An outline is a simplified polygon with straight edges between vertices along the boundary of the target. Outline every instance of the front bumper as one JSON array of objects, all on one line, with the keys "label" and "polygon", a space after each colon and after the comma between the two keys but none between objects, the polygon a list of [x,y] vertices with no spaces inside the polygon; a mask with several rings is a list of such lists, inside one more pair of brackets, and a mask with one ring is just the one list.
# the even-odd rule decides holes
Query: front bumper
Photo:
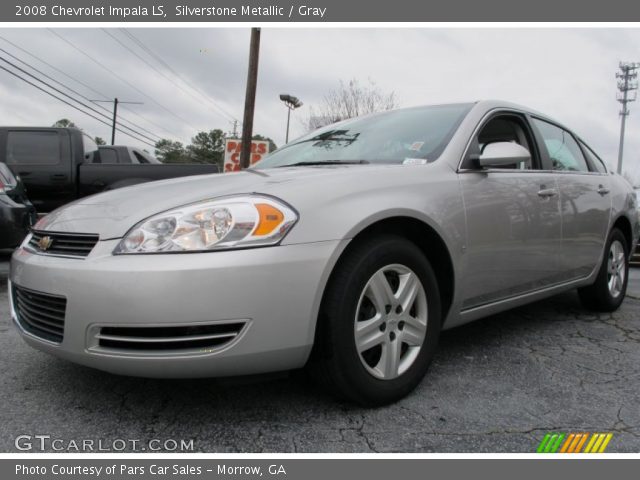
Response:
[{"label": "front bumper", "polygon": [[[333,241],[241,250],[186,254],[126,255],[115,256],[111,254],[118,240],[100,241],[86,259],[69,259],[37,254],[21,249],[15,251],[11,261],[10,288],[20,288],[66,298],[63,339],[58,344],[29,332],[12,307],[12,317],[25,341],[33,347],[74,362],[114,373],[137,376],[174,378],[240,375],[292,369],[303,366],[311,350],[321,295],[331,270],[346,241]],[[149,352],[114,351],[96,348],[95,333],[102,327],[148,327],[221,324],[231,321],[245,322],[246,326],[232,342],[221,347],[194,352],[159,351]]]}]

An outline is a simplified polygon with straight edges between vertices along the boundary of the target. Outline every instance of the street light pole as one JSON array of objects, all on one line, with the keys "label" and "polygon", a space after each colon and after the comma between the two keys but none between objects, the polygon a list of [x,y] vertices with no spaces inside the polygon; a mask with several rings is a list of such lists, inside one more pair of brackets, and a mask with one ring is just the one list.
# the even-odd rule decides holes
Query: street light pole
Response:
[{"label": "street light pole", "polygon": [[286,145],[289,141],[289,132],[290,120],[291,108],[287,108],[287,119],[286,138],[285,143]]},{"label": "street light pole", "polygon": [[283,101],[288,110],[287,116],[287,120],[286,137],[285,143],[288,143],[289,139],[290,113],[293,109],[297,109],[303,105],[303,102],[296,97],[288,94],[281,94],[279,97],[281,101]]}]

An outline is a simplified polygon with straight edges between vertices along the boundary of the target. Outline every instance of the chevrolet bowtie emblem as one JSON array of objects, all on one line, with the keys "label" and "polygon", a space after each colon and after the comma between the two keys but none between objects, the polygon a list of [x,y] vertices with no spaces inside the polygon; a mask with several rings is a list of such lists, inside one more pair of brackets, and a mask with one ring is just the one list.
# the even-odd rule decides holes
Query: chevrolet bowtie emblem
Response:
[{"label": "chevrolet bowtie emblem", "polygon": [[52,238],[48,236],[44,236],[38,240],[38,245],[41,250],[45,251],[50,248],[53,242]]}]

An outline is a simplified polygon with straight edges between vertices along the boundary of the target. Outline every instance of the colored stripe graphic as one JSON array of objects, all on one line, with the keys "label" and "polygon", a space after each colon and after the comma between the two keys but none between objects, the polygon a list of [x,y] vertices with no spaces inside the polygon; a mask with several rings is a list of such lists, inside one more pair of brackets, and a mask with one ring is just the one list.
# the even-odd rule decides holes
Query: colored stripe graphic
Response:
[{"label": "colored stripe graphic", "polygon": [[597,434],[593,434],[591,438],[585,449],[584,453],[590,453],[592,448],[595,443],[597,439]]},{"label": "colored stripe graphic", "polygon": [[552,446],[549,452],[550,453],[556,453],[556,451],[557,451],[566,435],[564,433],[559,433],[555,442]]},{"label": "colored stripe graphic", "polygon": [[542,440],[537,449],[537,453],[604,453],[613,436],[613,433],[568,433],[550,432],[545,435]]},{"label": "colored stripe graphic", "polygon": [[561,450],[560,453],[567,453],[569,447],[573,441],[576,435],[573,433],[572,433],[568,435],[567,439],[563,445]]},{"label": "colored stripe graphic", "polygon": [[547,433],[537,449],[537,453],[556,453],[566,435],[565,433]]}]

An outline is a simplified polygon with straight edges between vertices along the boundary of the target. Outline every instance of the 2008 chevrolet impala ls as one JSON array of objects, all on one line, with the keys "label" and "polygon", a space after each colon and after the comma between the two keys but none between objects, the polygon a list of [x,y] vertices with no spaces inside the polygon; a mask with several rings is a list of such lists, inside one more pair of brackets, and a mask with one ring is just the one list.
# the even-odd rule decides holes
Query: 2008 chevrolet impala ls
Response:
[{"label": "2008 chevrolet impala ls", "polygon": [[10,287],[13,320],[27,344],[71,361],[120,374],[155,377],[195,377],[249,374],[307,367],[338,394],[367,406],[391,402],[409,393],[425,375],[442,330],[577,287],[585,307],[602,311],[617,310],[626,293],[629,253],[638,236],[636,201],[630,184],[609,169],[583,140],[557,122],[518,106],[497,101],[401,109],[346,121],[320,129],[281,148],[249,170],[237,173],[194,177],[145,184],[100,194],[63,207],[42,219],[11,259]]}]

